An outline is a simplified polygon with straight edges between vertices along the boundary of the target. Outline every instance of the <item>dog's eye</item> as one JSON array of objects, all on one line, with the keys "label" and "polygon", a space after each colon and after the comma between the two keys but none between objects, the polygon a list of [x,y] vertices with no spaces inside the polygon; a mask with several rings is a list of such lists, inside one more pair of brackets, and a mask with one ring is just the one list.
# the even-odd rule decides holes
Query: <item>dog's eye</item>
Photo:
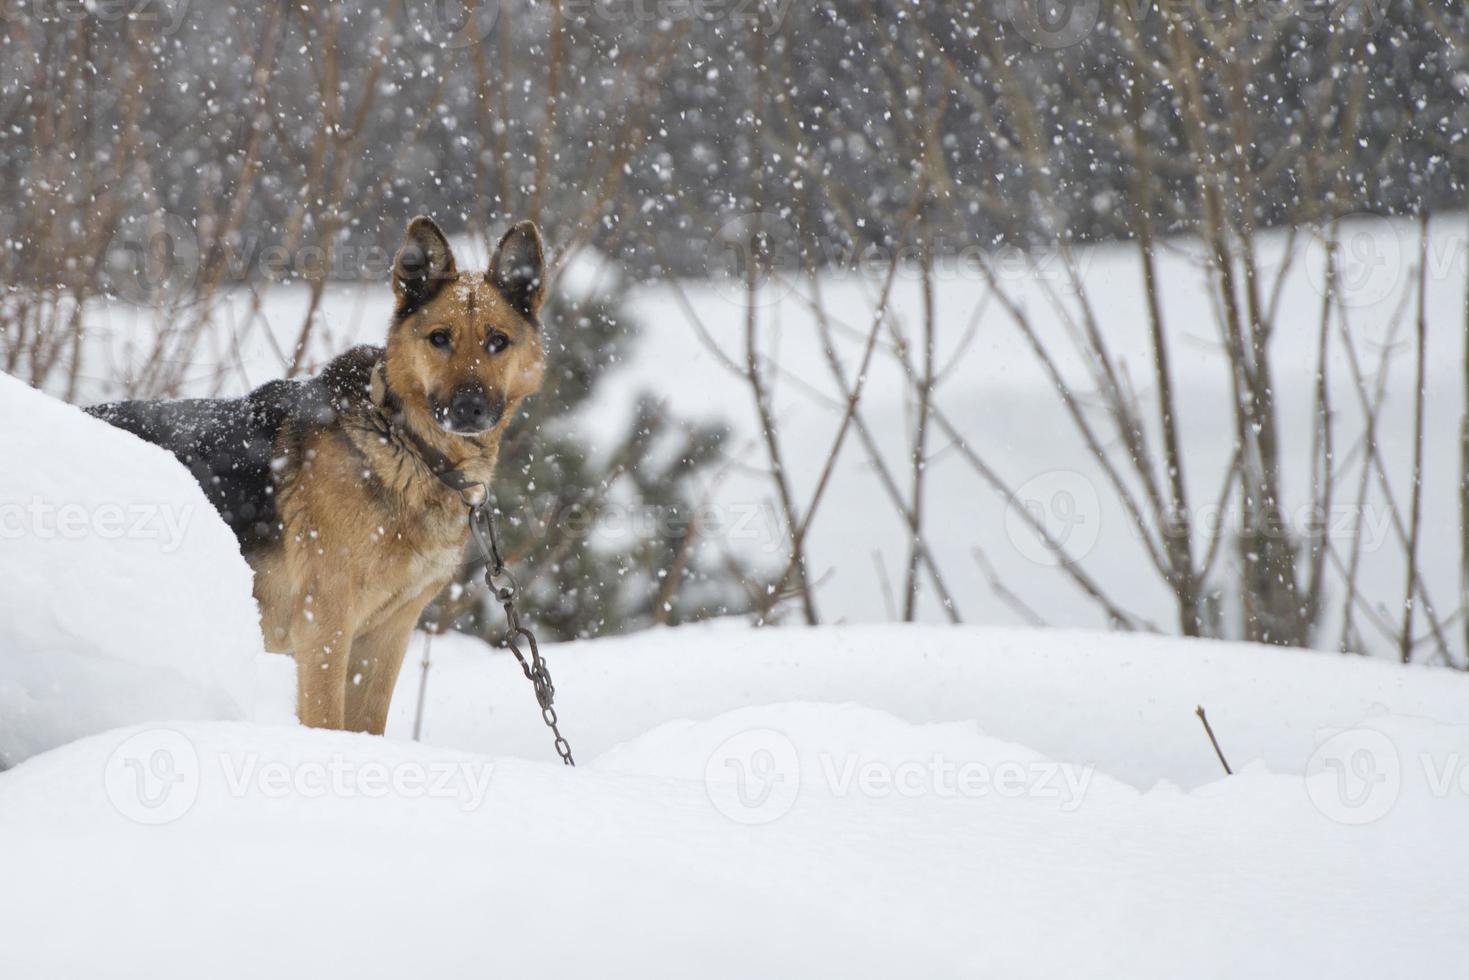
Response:
[{"label": "dog's eye", "polygon": [[487,350],[491,353],[499,353],[506,349],[510,344],[510,338],[505,333],[498,331],[493,331],[488,337],[486,343]]},{"label": "dog's eye", "polygon": [[450,346],[452,339],[450,331],[443,329],[439,329],[434,331],[428,335],[429,342],[436,348],[444,349]]}]

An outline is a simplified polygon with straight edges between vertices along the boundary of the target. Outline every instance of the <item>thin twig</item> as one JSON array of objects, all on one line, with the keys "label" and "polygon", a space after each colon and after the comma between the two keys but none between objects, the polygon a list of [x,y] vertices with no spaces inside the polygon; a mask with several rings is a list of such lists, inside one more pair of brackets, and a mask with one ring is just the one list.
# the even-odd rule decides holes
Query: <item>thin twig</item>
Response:
[{"label": "thin twig", "polygon": [[1232,775],[1232,770],[1225,757],[1213,730],[1207,718],[1204,708],[1200,705],[1196,707],[1196,714],[1202,723],[1207,735],[1219,761],[1227,775]]}]

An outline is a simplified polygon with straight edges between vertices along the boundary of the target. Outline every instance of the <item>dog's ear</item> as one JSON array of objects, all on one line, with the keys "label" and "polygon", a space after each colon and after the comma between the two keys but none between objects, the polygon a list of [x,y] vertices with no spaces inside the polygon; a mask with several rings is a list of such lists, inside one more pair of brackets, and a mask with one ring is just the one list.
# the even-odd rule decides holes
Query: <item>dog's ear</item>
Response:
[{"label": "dog's ear", "polygon": [[491,263],[487,278],[513,306],[534,320],[537,316],[545,294],[544,253],[540,234],[534,222],[526,220],[514,225],[501,239]]},{"label": "dog's ear", "polygon": [[401,320],[409,315],[433,297],[444,284],[457,276],[456,265],[447,239],[439,228],[430,218],[420,215],[412,219],[407,226],[403,241],[395,257],[393,271],[393,286],[397,302],[397,318]]}]

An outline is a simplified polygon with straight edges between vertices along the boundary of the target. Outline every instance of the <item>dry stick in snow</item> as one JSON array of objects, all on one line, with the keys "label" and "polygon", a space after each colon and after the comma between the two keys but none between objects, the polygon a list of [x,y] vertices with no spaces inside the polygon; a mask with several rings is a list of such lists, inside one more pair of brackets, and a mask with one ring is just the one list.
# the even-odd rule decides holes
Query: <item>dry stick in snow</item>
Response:
[{"label": "dry stick in snow", "polygon": [[[1460,517],[1460,611],[1455,615],[1464,615],[1464,635],[1466,658],[1469,658],[1469,274],[1466,274],[1464,298],[1464,322],[1460,337],[1463,343],[1464,413],[1461,421],[1460,436],[1459,511]],[[1452,43],[1460,55],[1469,50],[1469,31],[1452,22],[1438,10],[1432,0],[1418,0],[1417,7],[1426,17],[1438,34]],[[1445,149],[1455,150],[1460,161],[1466,159],[1466,155],[1458,144],[1453,144]],[[1469,669],[1469,659],[1465,660],[1464,669]]]},{"label": "dry stick in snow", "polygon": [[[1150,146],[1133,128],[1130,132],[1136,178],[1134,189],[1136,218],[1134,223],[1142,269],[1152,351],[1155,381],[1158,387],[1158,411],[1163,443],[1163,463],[1168,480],[1170,512],[1164,525],[1164,547],[1174,571],[1174,588],[1179,608],[1180,626],[1185,635],[1199,635],[1199,588],[1203,576],[1194,568],[1192,546],[1192,519],[1189,508],[1184,469],[1185,464],[1177,431],[1175,400],[1166,334],[1158,283],[1150,206],[1153,199],[1153,181]],[[1134,60],[1128,59],[1134,70],[1133,93],[1130,105],[1132,117],[1139,120],[1145,113],[1143,80]]]},{"label": "dry stick in snow", "polygon": [[[477,213],[483,221],[492,213],[486,190],[485,160],[494,130],[494,120],[491,113],[490,85],[485,53],[488,46],[481,38],[477,43],[468,44],[467,58],[475,80],[476,123],[480,142],[480,152],[474,155],[473,188]],[[465,0],[464,7],[465,24],[463,30],[478,30],[481,22],[481,11],[490,3],[498,4],[501,0]],[[496,169],[501,185],[498,204],[499,209],[509,208],[508,191],[505,187],[508,171],[503,158],[496,156],[499,163]],[[487,255],[494,251],[487,222],[482,231],[482,239]],[[502,24],[500,30],[503,35],[510,28]]]},{"label": "dry stick in snow", "polygon": [[927,440],[935,374],[935,308],[932,249],[930,243],[925,243],[922,262],[923,324],[923,377],[918,389],[918,418],[912,453],[912,471],[909,516],[910,547],[904,596],[903,620],[910,623],[914,620],[919,589],[918,576],[922,546],[922,510],[927,459]]},{"label": "dry stick in snow", "polygon": [[[1339,299],[1338,304],[1339,329],[1359,404],[1364,416],[1364,461],[1358,496],[1358,518],[1347,582],[1348,596],[1355,594],[1361,544],[1361,525],[1366,505],[1366,485],[1369,474],[1374,475],[1383,494],[1390,522],[1400,544],[1406,547],[1408,536],[1377,443],[1378,420],[1385,400],[1388,359],[1402,321],[1402,305],[1394,315],[1390,335],[1380,360],[1374,392],[1370,397],[1354,344],[1349,336],[1346,311]],[[1422,578],[1415,578],[1415,590],[1445,662],[1452,663],[1435,609]],[[1341,644],[1345,644],[1349,633],[1352,604],[1348,601],[1344,614]]]},{"label": "dry stick in snow", "polygon": [[[1082,318],[1079,331],[1067,307],[1059,301],[1043,276],[1038,278],[1065,326],[1072,330],[1073,342],[1088,367],[1142,488],[1151,516],[1163,541],[1159,552],[1145,526],[1142,512],[1088,425],[1082,419],[1067,385],[1028,324],[1021,325],[1093,454],[1106,471],[1162,578],[1179,599],[1181,624],[1185,633],[1195,632],[1195,582],[1186,540],[1181,548],[1176,526],[1182,519],[1187,535],[1187,520],[1181,507],[1165,505],[1155,476],[1155,466],[1145,440],[1140,414],[1129,400],[1067,239],[1063,232],[1056,245]],[[1025,172],[1036,185],[1034,193],[1043,206],[1060,198],[1046,158],[1048,144],[1027,87],[1012,71],[993,31],[984,33],[995,61],[999,99],[1017,130],[1017,142]],[[978,106],[989,101],[973,87],[963,83],[963,74],[946,61],[962,93]],[[1066,228],[1065,217],[1055,205],[1046,207],[1052,226]],[[1147,165],[1138,166],[1145,187],[1135,203],[1146,206]],[[983,268],[992,290],[999,292],[987,263]],[[1181,480],[1181,461],[1169,473]],[[1001,296],[1013,317],[1016,305]]]},{"label": "dry stick in snow", "polygon": [[431,663],[430,654],[431,649],[432,633],[425,631],[421,664],[420,682],[417,697],[412,735],[412,739],[416,742],[420,740],[425,712],[426,690]]},{"label": "dry stick in snow", "polygon": [[1420,240],[1417,288],[1418,308],[1416,322],[1416,351],[1414,437],[1407,558],[1407,579],[1405,589],[1403,624],[1400,640],[1400,658],[1402,663],[1408,663],[1412,653],[1412,634],[1414,614],[1414,590],[1418,580],[1417,561],[1421,514],[1425,395],[1426,293],[1429,217],[1426,209],[1420,218]]},{"label": "dry stick in snow", "polygon": [[[1348,594],[1347,601],[1352,602],[1363,616],[1391,643],[1397,644],[1397,626],[1384,617],[1383,613],[1372,605],[1366,597],[1354,590]],[[1328,544],[1327,552],[1328,560],[1339,576],[1345,579],[1351,574],[1338,551],[1335,547]],[[1339,652],[1346,654],[1367,655],[1364,647],[1352,649],[1339,643]]]},{"label": "dry stick in snow", "polygon": [[[1215,147],[1207,77],[1200,77],[1205,53],[1193,46],[1191,25],[1179,11],[1169,11],[1170,58],[1167,64],[1175,76],[1186,144],[1197,169],[1200,185],[1203,225],[1201,233],[1212,268],[1214,287],[1222,303],[1221,325],[1232,370],[1236,437],[1245,450],[1241,457],[1242,501],[1249,530],[1257,535],[1245,563],[1246,637],[1277,642],[1304,643],[1309,625],[1303,621],[1296,593],[1296,575],[1288,545],[1274,542],[1267,530],[1281,525],[1275,414],[1266,352],[1267,326],[1262,322],[1249,228],[1232,226],[1228,190],[1241,190],[1239,172],[1228,174],[1226,152]],[[1239,241],[1242,254],[1244,303],[1242,308],[1232,231]],[[1236,129],[1241,125],[1238,99],[1226,101],[1225,106],[1234,112]],[[1237,96],[1242,84],[1237,80],[1229,93]],[[1241,145],[1237,131],[1232,145]]]},{"label": "dry stick in snow", "polygon": [[710,504],[710,499],[717,486],[717,480],[706,489],[698,507],[694,508],[671,567],[666,571],[664,583],[655,600],[653,608],[655,625],[666,625],[672,613],[673,604],[684,582],[688,564],[700,539],[702,528],[701,514]]},{"label": "dry stick in snow", "polygon": [[[328,13],[323,15],[329,30],[318,81],[322,119],[313,157],[313,195],[302,194],[292,237],[299,243],[310,201],[315,200],[319,207],[315,233],[318,242],[329,252],[338,231],[350,223],[344,208],[350,173],[361,158],[362,146],[368,136],[368,118],[381,92],[378,80],[389,60],[392,30],[402,9],[401,0],[388,4],[366,74],[351,89],[362,93],[355,108],[350,110],[350,119],[343,120],[342,113],[347,111],[336,42],[339,21]],[[330,271],[326,271],[312,280],[308,307],[297,336],[286,375],[292,379],[306,368],[311,335],[320,321],[319,310]],[[413,138],[405,141],[405,147],[413,144],[430,116],[426,112],[416,125]],[[297,10],[305,23],[315,16],[304,7]]]},{"label": "dry stick in snow", "polygon": [[[791,564],[771,594],[772,602],[786,589],[786,582],[793,572],[807,623],[815,626],[819,619],[808,581],[803,538],[797,537],[800,523],[776,427],[770,393],[762,377],[757,342],[758,313],[756,296],[759,289],[755,259],[752,255],[747,259],[745,329],[745,374],[756,407],[757,419],[770,463],[770,472],[791,538]],[[750,248],[757,247],[753,235]]]},{"label": "dry stick in snow", "polygon": [[[1464,344],[1464,361],[1465,405],[1460,434],[1460,485],[1461,609],[1469,612],[1469,270],[1466,270],[1464,302],[1464,328],[1461,334],[1461,340]],[[1469,616],[1465,617],[1466,658],[1469,658]],[[1469,670],[1469,659],[1466,659],[1465,667]]]},{"label": "dry stick in snow", "polygon": [[[1096,457],[1133,522],[1140,539],[1164,581],[1178,593],[1180,583],[1191,580],[1191,569],[1179,563],[1179,548],[1167,540],[1171,524],[1156,483],[1152,461],[1144,443],[1139,414],[1130,410],[1108,347],[1068,243],[1063,234],[1057,246],[1082,315],[1081,332],[1073,340],[1086,361],[1142,487],[1159,534],[1165,537],[1166,556],[1153,542],[1140,507],[1078,407],[1076,399],[1030,324],[1018,312],[1018,306],[1000,291],[988,263],[980,263],[987,280],[1018,324],[1036,353],[1092,454]],[[1016,127],[1026,173],[1044,185],[1037,187],[1037,199],[1048,202],[1058,197],[1046,163],[1046,141],[1042,138],[1043,126],[1036,117],[1028,89],[1016,77],[992,36],[987,34],[996,63],[1000,97]],[[1037,279],[1046,289],[1064,324],[1074,328],[1069,310],[1055,298],[1044,277]],[[986,100],[970,86],[960,85],[962,92],[981,102]],[[1056,226],[1066,225],[1057,208],[1050,208]]]},{"label": "dry stick in snow", "polygon": [[[928,571],[943,608],[952,624],[960,623],[961,619],[956,603],[947,586],[925,537],[916,528],[920,526],[911,515],[894,476],[874,438],[859,411],[853,415],[853,423],[866,452],[889,498],[914,535],[912,539],[916,553]],[[849,399],[851,394],[838,359],[831,327],[818,277],[813,273],[810,279],[812,291],[811,309],[816,320],[825,358],[842,399]],[[909,370],[910,383],[918,384]],[[897,618],[895,609],[892,618]]]},{"label": "dry stick in snow", "polygon": [[998,299],[1033,351],[1092,456],[1102,468],[1129,517],[1144,549],[1156,569],[1166,582],[1170,580],[1170,572],[1166,561],[1156,545],[1143,512],[1095,431],[1087,420],[1079,399],[1065,380],[1053,356],[1044,344],[1027,314],[1013,298],[1002,289],[988,261],[981,259],[978,264],[989,288]]},{"label": "dry stick in snow", "polygon": [[[1047,530],[1042,520],[1034,515],[1028,507],[1016,506],[1013,512],[1027,524],[1048,549],[1057,556],[1060,568],[1068,574],[1083,592],[1095,601],[1117,625],[1127,629],[1141,629],[1157,633],[1156,626],[1124,610],[1108,597],[1097,582],[1093,579],[1065,552],[1064,548]],[[934,420],[947,435],[963,457],[998,494],[1009,503],[1014,500],[1014,491],[979,456],[967,443],[964,436],[936,405],[933,411]]]},{"label": "dry stick in snow", "polygon": [[[697,337],[714,358],[717,364],[735,376],[745,378],[745,369],[736,363],[726,354],[713,337],[697,310],[689,299],[681,281],[676,278],[669,278],[667,282]],[[660,248],[659,252],[660,260],[668,264]]]},{"label": "dry stick in snow", "polygon": [[1232,775],[1232,771],[1221,749],[1206,715],[1204,708],[1196,705],[1196,713],[1202,724],[1219,761],[1224,769],[1227,775]]},{"label": "dry stick in snow", "polygon": [[986,577],[991,591],[1033,627],[1043,627],[1047,625],[1044,619],[1027,604],[1011,589],[1007,586],[998,572],[988,560],[979,546],[975,544],[970,552]]},{"label": "dry stick in snow", "polygon": [[[801,558],[805,539],[830,480],[864,391],[877,341],[884,322],[901,252],[896,247],[888,267],[863,354],[842,419],[800,526],[793,535],[793,548],[791,557],[782,573],[777,579],[773,594],[778,595],[784,591]],[[897,240],[901,242],[906,239],[925,189],[926,179],[921,177],[913,201],[904,217]]]},{"label": "dry stick in snow", "polygon": [[891,582],[886,569],[881,551],[874,548],[871,553],[887,615],[889,620],[897,620],[897,610],[894,600]]},{"label": "dry stick in snow", "polygon": [[550,0],[551,11],[550,36],[550,49],[547,61],[546,80],[546,94],[536,157],[535,183],[530,208],[530,219],[539,223],[545,194],[549,178],[553,136],[559,103],[562,55],[564,40],[564,18],[561,0]]},{"label": "dry stick in snow", "polygon": [[[920,207],[922,244],[920,254],[923,326],[922,382],[917,391],[917,419],[911,455],[910,505],[908,509],[909,553],[904,598],[903,620],[911,623],[915,618],[919,589],[920,551],[926,551],[923,529],[924,498],[930,413],[936,382],[936,305],[934,275],[934,252],[932,216],[939,198],[935,191],[935,173],[943,187],[950,185],[946,174],[941,172],[942,156],[935,156],[935,148],[941,141],[937,122],[947,110],[947,95],[941,94],[933,111],[926,114],[921,149],[923,172],[925,176]],[[925,64],[920,62],[920,90],[925,91],[929,88]],[[952,616],[952,601],[946,603]]]},{"label": "dry stick in snow", "polygon": [[[1223,550],[1222,545],[1227,535],[1228,520],[1217,520],[1215,530],[1206,549],[1199,573],[1199,582],[1207,581],[1212,574],[1215,564]],[[1213,513],[1223,515],[1230,495],[1235,483],[1241,476],[1240,471],[1242,448],[1236,444],[1223,481],[1215,501]]]},{"label": "dry stick in snow", "polygon": [[[1353,613],[1357,598],[1357,576],[1360,565],[1363,520],[1365,515],[1371,472],[1369,447],[1375,438],[1376,425],[1382,402],[1387,360],[1391,354],[1391,337],[1382,354],[1376,391],[1369,407],[1364,408],[1363,459],[1356,489],[1356,519],[1352,544],[1344,576],[1346,591],[1338,650],[1344,653],[1352,646],[1353,626]],[[1346,321],[1343,315],[1340,328],[1350,364],[1355,361],[1355,351],[1348,338]],[[1361,386],[1360,371],[1354,367],[1353,372],[1355,384]]]},{"label": "dry stick in snow", "polygon": [[1312,468],[1312,495],[1315,512],[1323,522],[1313,535],[1308,561],[1307,606],[1314,622],[1319,610],[1324,586],[1325,562],[1335,481],[1331,402],[1327,375],[1332,301],[1340,284],[1336,262],[1337,234],[1334,226],[1326,246],[1325,287],[1323,291],[1318,331],[1317,364],[1315,379],[1315,420],[1310,461]]},{"label": "dry stick in snow", "polygon": [[[789,563],[769,594],[768,606],[760,610],[762,618],[792,584],[799,594],[806,623],[816,625],[819,619],[809,575],[800,518],[784,460],[774,418],[772,396],[761,375],[757,336],[762,250],[762,229],[752,220],[745,259],[745,373],[755,405],[760,432],[765,445],[778,498],[790,536],[791,552]],[[759,114],[753,138],[753,210],[758,216],[765,205],[765,156]],[[768,84],[764,33],[758,21],[752,27],[756,73],[755,99],[761,115],[766,109]]]},{"label": "dry stick in snow", "polygon": [[[1170,569],[1162,571],[1169,586],[1174,587],[1178,571],[1173,564],[1174,556],[1167,552],[1168,516],[1155,477],[1152,456],[1146,442],[1140,414],[1129,400],[1122,374],[1113,364],[1112,355],[1069,246],[1063,238],[1059,246],[1071,289],[1080,308],[1085,347],[1083,349],[1100,368],[1098,389],[1122,441],[1126,460],[1131,462],[1142,486],[1149,510],[1164,540],[1165,553],[1170,561]],[[1049,283],[1042,277],[1040,281],[1048,294],[1055,296]]]}]

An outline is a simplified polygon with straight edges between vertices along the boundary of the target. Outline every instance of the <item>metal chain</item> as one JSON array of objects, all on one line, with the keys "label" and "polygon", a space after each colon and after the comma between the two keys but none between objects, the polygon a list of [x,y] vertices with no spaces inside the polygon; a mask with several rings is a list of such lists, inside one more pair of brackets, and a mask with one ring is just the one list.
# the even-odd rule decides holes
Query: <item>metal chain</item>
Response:
[{"label": "metal chain", "polygon": [[[514,603],[519,591],[518,583],[507,568],[500,552],[492,509],[485,491],[476,503],[468,499],[470,530],[485,563],[485,582],[505,610],[507,624],[506,643],[516,658],[525,676],[533,685],[543,720],[554,736],[555,749],[565,766],[575,766],[569,743],[559,730],[557,713],[554,707],[555,688],[547,666],[539,651],[536,638],[530,629],[522,624]],[[529,651],[529,659],[517,643],[517,638],[524,638]]]}]

